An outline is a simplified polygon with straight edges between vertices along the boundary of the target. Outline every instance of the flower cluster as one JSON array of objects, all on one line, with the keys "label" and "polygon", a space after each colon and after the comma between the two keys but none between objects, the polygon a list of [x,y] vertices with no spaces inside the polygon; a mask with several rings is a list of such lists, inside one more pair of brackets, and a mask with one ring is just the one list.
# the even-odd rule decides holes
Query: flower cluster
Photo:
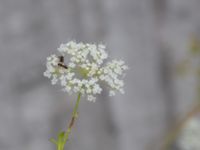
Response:
[{"label": "flower cluster", "polygon": [[[61,46],[57,49],[61,56],[52,55],[47,58],[47,63],[46,65],[47,69],[44,73],[44,77],[45,76],[51,79],[52,84],[60,83],[64,90],[70,93],[74,92],[76,93],[81,92],[82,95],[86,95],[89,101],[95,101],[96,97],[94,96],[101,93],[102,89],[99,82],[103,82],[107,84],[109,88],[109,95],[114,96],[116,91],[121,91],[119,92],[124,93],[123,88],[124,84],[122,80],[118,78],[124,76],[124,71],[128,69],[123,60],[114,60],[105,64],[104,61],[109,57],[105,50],[105,46],[101,44],[98,45],[92,44],[77,43],[72,41],[65,44],[61,44]],[[67,58],[66,62],[64,59]]]},{"label": "flower cluster", "polygon": [[199,118],[194,118],[192,119],[187,123],[183,129],[183,130],[178,141],[179,147],[183,150],[199,150],[200,148],[200,122]]}]

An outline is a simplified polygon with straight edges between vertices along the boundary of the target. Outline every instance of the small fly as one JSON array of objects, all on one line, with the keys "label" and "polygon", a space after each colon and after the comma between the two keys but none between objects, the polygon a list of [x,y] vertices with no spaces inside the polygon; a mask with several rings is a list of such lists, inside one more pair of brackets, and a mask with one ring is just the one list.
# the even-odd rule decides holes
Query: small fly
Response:
[{"label": "small fly", "polygon": [[64,57],[63,56],[59,56],[59,61],[58,66],[64,68],[64,69],[68,69],[68,68],[64,63]]}]

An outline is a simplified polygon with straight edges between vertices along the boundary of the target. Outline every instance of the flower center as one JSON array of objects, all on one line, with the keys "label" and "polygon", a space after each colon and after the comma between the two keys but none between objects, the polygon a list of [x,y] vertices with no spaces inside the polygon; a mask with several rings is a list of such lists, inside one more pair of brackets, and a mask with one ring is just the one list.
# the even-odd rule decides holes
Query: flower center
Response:
[{"label": "flower center", "polygon": [[76,70],[78,73],[78,75],[81,75],[78,77],[86,79],[88,75],[89,71],[89,70],[86,69],[81,67],[77,67]]}]

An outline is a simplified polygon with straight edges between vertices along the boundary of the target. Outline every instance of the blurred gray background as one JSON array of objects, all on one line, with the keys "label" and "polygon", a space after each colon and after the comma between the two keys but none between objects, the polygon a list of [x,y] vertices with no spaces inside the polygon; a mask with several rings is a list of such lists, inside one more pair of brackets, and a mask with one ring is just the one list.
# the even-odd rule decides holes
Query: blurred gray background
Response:
[{"label": "blurred gray background", "polygon": [[51,85],[49,80],[43,77],[45,66],[46,57],[56,51],[56,49],[60,44],[74,39],[78,41],[89,42],[102,42],[106,44],[111,57],[124,59],[130,68],[125,79],[125,95],[118,95],[112,98],[108,97],[106,92],[97,99],[96,103],[91,103],[82,98],[79,112],[80,112],[79,118],[74,128],[66,149],[73,150],[152,150],[158,149],[159,145],[166,134],[173,124],[193,104],[195,83],[195,77],[191,76],[184,79],[178,78],[174,72],[174,66],[187,55],[188,44],[191,34],[199,32],[200,26],[200,0],[0,0],[0,150],[51,150],[55,149],[54,145],[47,140],[51,137],[55,137],[58,131],[65,128],[66,123],[70,118],[74,102],[75,96],[70,97],[65,93],[61,92],[59,88]]}]

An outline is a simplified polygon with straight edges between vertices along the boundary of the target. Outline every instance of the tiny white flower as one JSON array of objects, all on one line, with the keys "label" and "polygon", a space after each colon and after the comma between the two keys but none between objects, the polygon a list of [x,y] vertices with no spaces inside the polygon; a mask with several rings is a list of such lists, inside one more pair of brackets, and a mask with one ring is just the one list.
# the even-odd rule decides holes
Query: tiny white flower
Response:
[{"label": "tiny white flower", "polygon": [[100,94],[102,90],[98,84],[94,84],[93,89],[93,94]]},{"label": "tiny white flower", "polygon": [[125,93],[124,89],[121,89],[119,90],[121,94],[125,94]]},{"label": "tiny white flower", "polygon": [[88,95],[88,101],[95,102],[96,98],[97,97],[91,96],[93,95]]},{"label": "tiny white flower", "polygon": [[61,86],[65,86],[67,83],[66,78],[67,77],[62,75],[60,78]]},{"label": "tiny white flower", "polygon": [[86,91],[87,94],[91,94],[92,90],[89,86]]},{"label": "tiny white flower", "polygon": [[76,66],[75,63],[69,63],[69,67],[74,68]]},{"label": "tiny white flower", "polygon": [[65,92],[70,92],[71,91],[71,87],[69,86],[67,86],[63,89],[67,91]]},{"label": "tiny white flower", "polygon": [[109,96],[115,96],[115,92],[111,90],[110,92],[109,90]]},{"label": "tiny white flower", "polygon": [[53,77],[51,81],[52,85],[55,85],[56,84],[58,80],[56,75],[53,75]]},{"label": "tiny white flower", "polygon": [[[117,91],[124,93],[123,87],[124,85],[122,78],[124,74],[124,71],[128,69],[123,60],[114,60],[105,64],[104,61],[108,58],[108,54],[107,54],[105,45],[99,44],[100,45],[79,43],[72,41],[65,44],[61,44],[57,51],[61,54],[58,56],[54,55],[47,57],[47,61],[46,66],[47,70],[44,72],[44,76],[51,79],[52,84],[60,83],[63,88],[63,90],[71,94],[72,92],[77,93],[81,93],[87,96],[88,101],[95,101],[97,94],[101,94],[102,90],[100,83],[105,81],[110,90],[109,95],[114,96]],[[60,62],[59,56],[68,57],[68,64],[64,64],[64,62]],[[57,64],[61,63],[61,65]]]},{"label": "tiny white flower", "polygon": [[48,78],[52,77],[51,76],[51,74],[48,70],[44,72],[43,75]]}]

